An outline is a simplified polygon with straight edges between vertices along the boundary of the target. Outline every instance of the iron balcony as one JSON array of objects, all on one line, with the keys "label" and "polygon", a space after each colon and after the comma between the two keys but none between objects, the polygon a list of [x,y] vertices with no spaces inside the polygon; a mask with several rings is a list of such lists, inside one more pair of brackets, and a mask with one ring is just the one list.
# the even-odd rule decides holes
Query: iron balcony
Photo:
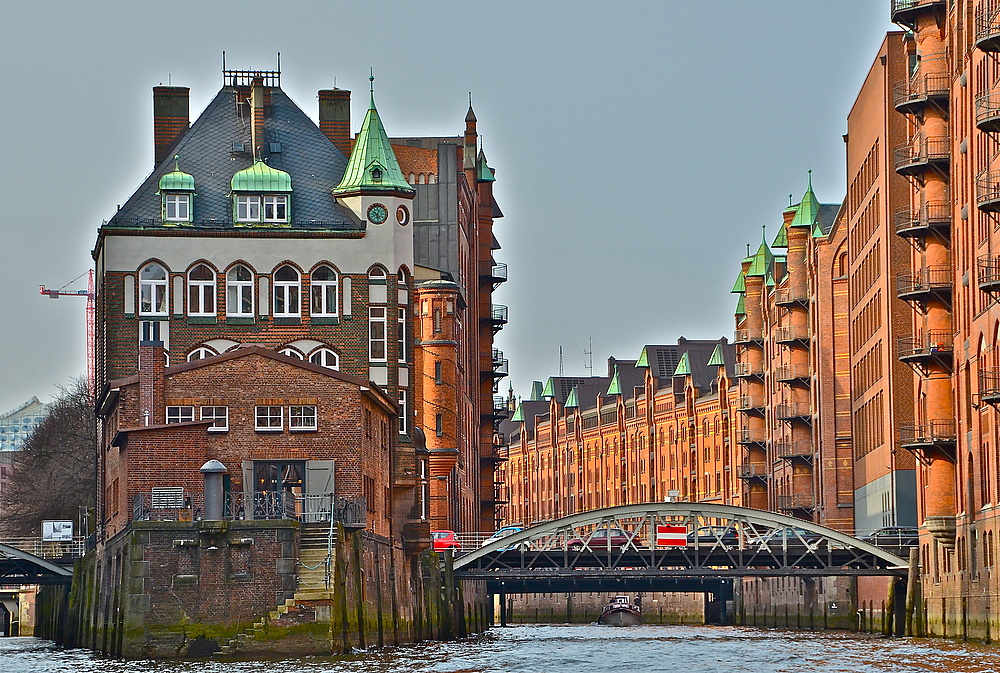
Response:
[{"label": "iron balcony", "polygon": [[797,363],[795,364],[783,365],[776,368],[775,373],[775,378],[778,382],[785,383],[791,383],[804,380],[808,380],[811,376],[810,367],[808,363]]},{"label": "iron balcony", "polygon": [[987,132],[996,132],[1000,131],[1000,92],[994,91],[978,96],[975,103],[976,125],[978,129]]},{"label": "iron balcony", "polygon": [[779,306],[789,306],[799,304],[804,305],[808,305],[810,298],[808,291],[803,288],[781,288],[775,291],[775,304]]},{"label": "iron balcony", "polygon": [[494,378],[502,378],[508,375],[508,359],[504,358],[502,350],[496,349],[492,349],[492,374]]},{"label": "iron balcony", "polygon": [[759,377],[763,376],[763,366],[761,363],[741,362],[737,362],[734,366],[734,374],[736,378],[744,378]]},{"label": "iron balcony", "polygon": [[976,181],[976,199],[979,210],[983,212],[1000,212],[1000,171],[985,171],[977,176]]},{"label": "iron balcony", "polygon": [[737,478],[742,479],[749,480],[753,479],[766,480],[769,476],[768,466],[763,463],[745,463],[737,465]]},{"label": "iron balcony", "polygon": [[782,511],[805,510],[811,510],[815,508],[815,496],[811,493],[807,494],[777,495],[777,509]]},{"label": "iron balcony", "polygon": [[913,335],[902,336],[898,340],[898,359],[903,362],[924,365],[934,362],[951,362],[953,347],[953,335],[945,330],[930,330]]},{"label": "iron balcony", "polygon": [[906,26],[912,29],[916,27],[916,17],[922,12],[937,9],[946,9],[946,0],[890,0],[891,4],[891,22]]},{"label": "iron balcony", "polygon": [[913,272],[904,272],[897,275],[897,298],[908,301],[926,301],[931,298],[946,299],[950,298],[952,291],[952,270],[950,266],[938,265],[925,267]]},{"label": "iron balcony", "polygon": [[924,204],[917,208],[911,208],[907,207],[899,209],[895,212],[896,235],[909,238],[921,237],[936,232],[947,232],[951,225],[952,213],[950,204],[945,202],[934,202]]},{"label": "iron balcony", "polygon": [[761,414],[765,406],[765,402],[763,396],[749,395],[744,395],[737,399],[737,409],[742,412],[746,413]]},{"label": "iron balcony", "polygon": [[746,329],[736,330],[734,337],[734,344],[740,345],[755,344],[762,344],[763,340],[763,332],[761,328],[756,328],[754,329]]},{"label": "iron balcony", "polygon": [[900,426],[900,447],[911,451],[933,449],[939,449],[949,453],[953,451],[957,440],[955,419],[939,419],[917,424]]},{"label": "iron balcony", "polygon": [[993,405],[1000,404],[1000,369],[990,368],[980,370],[979,375],[979,396],[981,401]]},{"label": "iron balcony", "polygon": [[1000,256],[994,255],[984,255],[977,258],[977,279],[980,290],[987,292],[995,292],[1000,291]]},{"label": "iron balcony", "polygon": [[949,98],[950,79],[947,75],[941,74],[918,75],[896,84],[894,94],[894,107],[898,112],[906,114],[916,114],[920,112],[929,104],[946,105]]},{"label": "iron balcony", "polygon": [[492,304],[491,309],[490,316],[482,318],[491,324],[494,333],[498,332],[508,321],[508,307],[504,305]]},{"label": "iron balcony", "polygon": [[909,176],[920,175],[930,168],[944,168],[950,161],[950,140],[947,136],[940,138],[916,138],[896,148],[894,154],[895,171],[900,175]]},{"label": "iron balcony", "polygon": [[984,52],[1000,52],[1000,5],[993,2],[982,2],[977,9],[975,19],[975,45]]},{"label": "iron balcony", "polygon": [[485,263],[480,265],[480,278],[487,280],[492,283],[495,289],[502,283],[508,281],[508,268],[506,263]]},{"label": "iron balcony", "polygon": [[744,445],[762,445],[766,443],[766,439],[763,430],[744,428],[737,431],[737,443]]},{"label": "iron balcony", "polygon": [[776,406],[775,413],[776,418],[783,421],[810,420],[812,415],[810,403],[806,402],[786,402]]},{"label": "iron balcony", "polygon": [[814,452],[812,443],[808,441],[795,441],[793,442],[779,442],[774,445],[775,454],[779,459],[788,460],[802,460],[808,462],[812,462],[814,456]]},{"label": "iron balcony", "polygon": [[788,344],[798,342],[809,342],[809,329],[807,325],[793,325],[780,327],[775,330],[775,339],[778,344]]}]

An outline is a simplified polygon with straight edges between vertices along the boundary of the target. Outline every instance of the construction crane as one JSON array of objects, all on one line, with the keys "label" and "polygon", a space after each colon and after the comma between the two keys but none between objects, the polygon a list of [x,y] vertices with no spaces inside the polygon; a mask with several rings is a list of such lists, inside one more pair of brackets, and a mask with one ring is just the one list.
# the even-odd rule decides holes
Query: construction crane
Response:
[{"label": "construction crane", "polygon": [[[43,284],[39,288],[39,293],[53,299],[57,299],[62,296],[85,297],[87,301],[86,308],[86,341],[88,386],[92,399],[95,393],[96,378],[95,373],[95,306],[94,273],[92,269],[87,271],[57,289],[48,289]],[[64,289],[84,276],[88,277],[87,289],[68,291]]]}]

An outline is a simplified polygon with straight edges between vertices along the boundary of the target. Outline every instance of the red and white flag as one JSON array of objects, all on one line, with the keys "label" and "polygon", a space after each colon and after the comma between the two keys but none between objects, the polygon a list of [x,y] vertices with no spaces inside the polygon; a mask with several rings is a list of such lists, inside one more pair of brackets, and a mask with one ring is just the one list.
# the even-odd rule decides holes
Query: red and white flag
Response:
[{"label": "red and white flag", "polygon": [[657,546],[687,546],[687,527],[684,525],[657,525],[656,534],[656,542]]}]

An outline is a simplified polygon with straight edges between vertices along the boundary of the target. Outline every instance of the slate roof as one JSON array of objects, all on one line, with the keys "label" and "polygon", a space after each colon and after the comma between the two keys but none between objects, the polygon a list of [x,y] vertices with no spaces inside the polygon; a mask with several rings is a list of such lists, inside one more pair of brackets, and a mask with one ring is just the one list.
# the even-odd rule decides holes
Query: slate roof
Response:
[{"label": "slate roof", "polygon": [[683,354],[687,354],[688,364],[694,384],[703,395],[711,391],[717,380],[718,368],[708,364],[716,354],[716,347],[720,348],[726,367],[728,377],[732,380],[734,373],[733,364],[736,360],[735,347],[724,338],[719,340],[690,340],[680,337],[677,344],[665,345],[648,345],[643,348],[652,376],[665,381],[673,377]]},{"label": "slate roof", "polygon": [[[194,176],[193,228],[233,229],[231,181],[236,172],[253,166],[250,120],[237,114],[236,87],[224,87],[137,190],[104,226],[110,228],[178,229],[171,225],[164,227],[161,218],[161,197],[156,194],[160,177],[174,170],[174,155],[178,156],[179,169]],[[281,225],[283,230],[360,232],[364,225],[355,221],[345,208],[337,204],[331,192],[341,181],[348,160],[291,99],[277,87],[271,87],[264,128],[263,157],[267,164],[290,174],[293,191],[290,198],[290,225]],[[242,142],[247,152],[233,152],[233,142]],[[280,152],[270,152],[272,143],[280,143]]]},{"label": "slate roof", "polygon": [[588,377],[551,377],[547,380],[542,395],[548,397],[553,397],[560,405],[564,405],[570,393],[575,386],[588,382],[592,378]]}]

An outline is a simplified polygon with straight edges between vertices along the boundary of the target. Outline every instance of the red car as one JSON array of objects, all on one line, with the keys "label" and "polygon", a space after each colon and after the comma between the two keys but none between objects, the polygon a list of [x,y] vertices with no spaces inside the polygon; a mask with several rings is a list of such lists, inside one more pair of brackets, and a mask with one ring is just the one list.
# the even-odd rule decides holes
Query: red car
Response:
[{"label": "red car", "polygon": [[568,548],[573,551],[581,551],[585,546],[597,552],[603,549],[623,547],[636,544],[635,535],[615,527],[597,529],[585,538],[574,538],[567,542]]},{"label": "red car", "polygon": [[446,530],[432,530],[431,535],[433,548],[436,552],[448,549],[461,550],[461,543],[456,539],[454,531]]}]

